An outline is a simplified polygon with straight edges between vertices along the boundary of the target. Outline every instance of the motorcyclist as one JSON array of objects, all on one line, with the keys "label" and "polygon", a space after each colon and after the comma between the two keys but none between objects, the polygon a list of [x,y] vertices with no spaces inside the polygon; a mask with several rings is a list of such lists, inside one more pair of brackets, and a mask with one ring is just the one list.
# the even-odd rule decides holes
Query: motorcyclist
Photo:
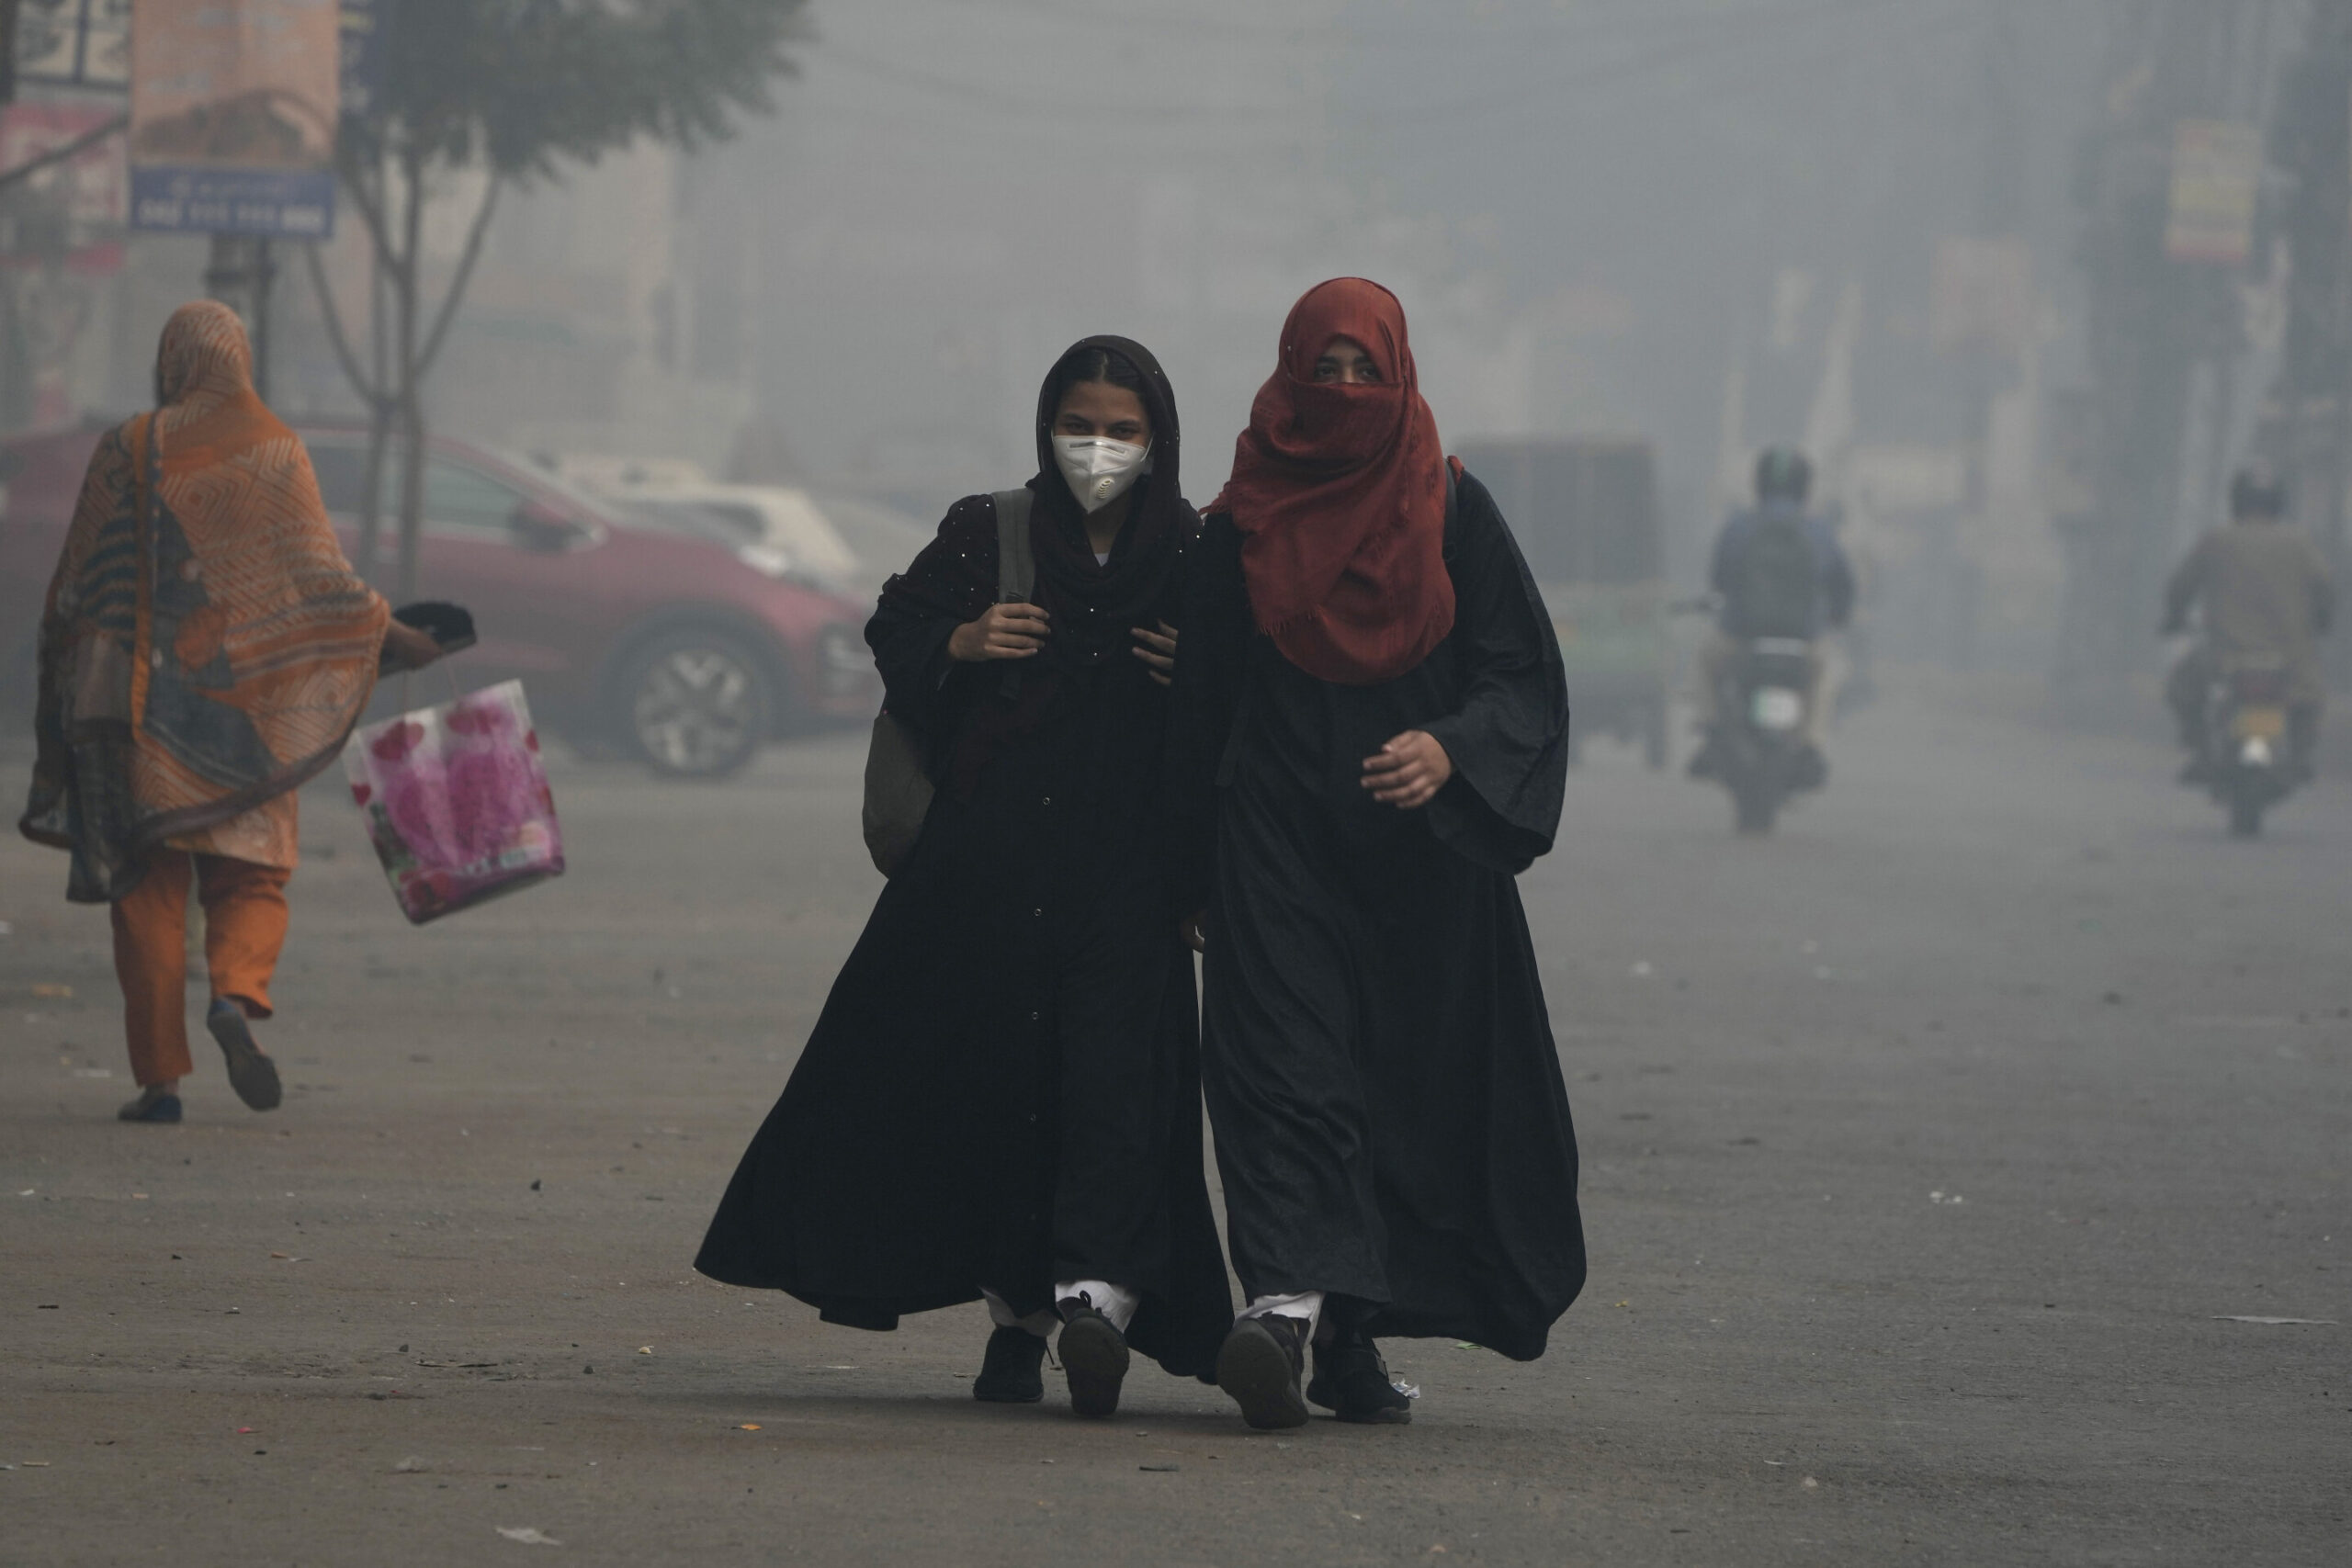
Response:
[{"label": "motorcyclist", "polygon": [[1697,710],[1704,742],[1688,768],[1692,778],[1713,778],[1719,769],[1718,691],[1749,641],[1765,637],[1814,644],[1809,658],[1804,738],[1808,786],[1818,787],[1827,772],[1821,751],[1828,716],[1823,690],[1825,664],[1817,643],[1826,630],[1845,626],[1852,614],[1855,587],[1850,563],[1829,521],[1805,510],[1812,480],[1812,464],[1795,449],[1775,446],[1761,453],[1755,468],[1756,505],[1734,513],[1715,538],[1709,583],[1720,603],[1717,626],[1701,652]]},{"label": "motorcyclist", "polygon": [[2166,698],[2190,757],[2180,782],[2194,784],[2205,783],[2209,696],[2214,679],[2249,660],[2278,660],[2285,666],[2290,766],[2302,778],[2309,778],[2324,696],[2315,641],[2330,628],[2335,592],[2328,570],[2313,541],[2286,521],[2287,497],[2282,481],[2257,465],[2236,473],[2231,487],[2231,524],[2201,537],[2166,586],[2165,636],[2186,632],[2191,609],[2201,605],[2202,637],[2176,664],[2166,684]]}]

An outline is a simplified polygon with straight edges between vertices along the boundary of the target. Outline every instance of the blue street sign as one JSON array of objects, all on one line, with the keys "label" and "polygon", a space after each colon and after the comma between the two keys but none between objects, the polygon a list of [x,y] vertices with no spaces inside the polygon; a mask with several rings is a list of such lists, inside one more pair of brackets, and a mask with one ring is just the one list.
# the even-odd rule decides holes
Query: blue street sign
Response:
[{"label": "blue street sign", "polygon": [[334,220],[334,175],[329,171],[242,170],[231,168],[178,168],[132,165],[130,204],[132,227],[148,231],[187,231],[317,239],[331,237]]}]

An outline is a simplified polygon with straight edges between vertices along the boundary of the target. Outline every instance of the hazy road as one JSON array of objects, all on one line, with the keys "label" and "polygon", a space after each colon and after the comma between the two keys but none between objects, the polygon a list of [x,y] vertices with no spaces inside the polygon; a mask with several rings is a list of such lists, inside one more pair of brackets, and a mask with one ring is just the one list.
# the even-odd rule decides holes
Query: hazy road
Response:
[{"label": "hazy road", "polygon": [[[1115,1422],[972,1404],[981,1312],[935,1314],[890,1337],[825,1327],[797,1303],[701,1281],[687,1266],[719,1186],[782,1080],[877,886],[856,839],[854,741],[794,747],[723,788],[662,786],[618,767],[565,768],[555,781],[575,868],[566,880],[418,932],[399,919],[339,786],[311,792],[274,1047],[287,1066],[288,1104],[266,1117],[238,1107],[207,1044],[179,1129],[118,1125],[126,1078],[103,915],[62,903],[62,859],[9,838],[0,866],[0,1562],[230,1564],[607,1562],[1330,1563],[2338,1563],[2352,1559],[2352,786],[2332,781],[2283,808],[2267,840],[2234,844],[2154,746],[2071,736],[1949,701],[1867,713],[1838,739],[1832,790],[1765,843],[1734,840],[1722,797],[1601,747],[1572,784],[1560,851],[1524,878],[1585,1155],[1593,1282],[1532,1366],[1442,1341],[1393,1342],[1391,1365],[1425,1392],[1412,1427],[1249,1435],[1216,1391],[1138,1367]],[[5,754],[10,814],[25,778],[21,749]]]}]

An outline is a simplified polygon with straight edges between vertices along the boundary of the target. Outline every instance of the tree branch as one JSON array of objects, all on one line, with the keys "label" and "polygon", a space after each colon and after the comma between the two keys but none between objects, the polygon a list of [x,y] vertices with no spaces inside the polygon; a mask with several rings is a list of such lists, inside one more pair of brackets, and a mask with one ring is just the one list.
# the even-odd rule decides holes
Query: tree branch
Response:
[{"label": "tree branch", "polygon": [[340,139],[336,150],[336,163],[345,186],[350,193],[381,265],[398,269],[388,231],[388,217],[379,191],[370,191],[355,152]]},{"label": "tree branch", "polygon": [[351,346],[322,263],[316,242],[302,246],[307,267],[333,350],[345,374],[373,412],[386,400],[386,393],[366,374]]},{"label": "tree branch", "polygon": [[25,163],[0,172],[0,188],[5,188],[28,178],[42,170],[71,159],[127,128],[130,117],[126,115],[115,118],[73,140],[35,156]]},{"label": "tree branch", "polygon": [[449,284],[440,310],[417,359],[416,373],[422,378],[434,362],[452,325],[473,271],[481,254],[488,229],[504,182],[493,172],[473,220],[459,262]]}]

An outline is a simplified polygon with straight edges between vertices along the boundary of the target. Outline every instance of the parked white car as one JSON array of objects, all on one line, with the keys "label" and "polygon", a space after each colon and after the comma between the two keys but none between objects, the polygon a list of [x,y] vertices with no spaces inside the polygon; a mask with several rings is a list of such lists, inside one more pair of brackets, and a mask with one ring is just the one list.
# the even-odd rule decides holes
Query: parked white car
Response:
[{"label": "parked white car", "polygon": [[889,576],[903,570],[932,537],[931,531],[890,508],[853,497],[815,494],[800,487],[725,484],[703,479],[690,463],[568,458],[558,465],[566,477],[600,493],[643,525],[715,538],[737,547],[740,556],[774,576],[793,578],[870,604]]}]

